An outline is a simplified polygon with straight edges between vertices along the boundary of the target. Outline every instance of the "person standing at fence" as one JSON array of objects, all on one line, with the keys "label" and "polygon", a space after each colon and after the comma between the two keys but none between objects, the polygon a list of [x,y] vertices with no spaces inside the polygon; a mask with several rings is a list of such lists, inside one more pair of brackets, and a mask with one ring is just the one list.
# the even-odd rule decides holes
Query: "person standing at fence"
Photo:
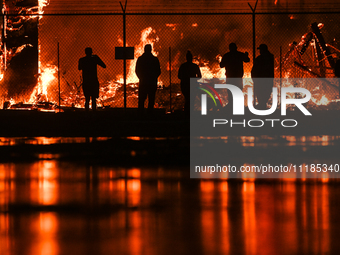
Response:
[{"label": "person standing at fence", "polygon": [[[258,104],[257,108],[264,111],[267,107],[267,103],[270,98],[272,91],[273,86],[274,70],[274,54],[270,53],[266,44],[261,44],[258,48],[256,48],[260,50],[260,55],[256,57],[252,68],[251,75],[253,79],[254,93],[255,97],[257,100]],[[266,78],[264,79],[255,79],[257,78]]]},{"label": "person standing at fence", "polygon": [[[231,84],[236,86],[242,90],[243,88],[243,83],[242,78],[244,74],[243,62],[244,63],[250,62],[250,59],[248,55],[248,52],[244,52],[244,53],[237,50],[237,45],[234,43],[230,43],[229,46],[229,52],[223,55],[220,65],[221,68],[225,68],[226,80],[227,83]],[[232,105],[233,104],[233,100],[231,92],[228,89],[228,104]]]},{"label": "person standing at fence", "polygon": [[158,77],[159,77],[161,73],[160,64],[158,58],[152,54],[152,46],[148,43],[144,48],[144,53],[137,59],[135,71],[136,74],[139,79],[139,87],[138,96],[139,100],[138,103],[138,107],[140,110],[144,109],[144,103],[147,97],[148,99],[148,111],[150,112],[153,110],[155,102],[155,96],[157,88]]},{"label": "person standing at fence", "polygon": [[102,66],[100,67],[106,68],[106,66],[102,60],[96,55],[92,55],[92,48],[88,47],[85,51],[86,56],[79,59],[78,66],[78,70],[82,70],[82,75],[83,81],[82,85],[83,91],[85,98],[85,110],[87,111],[89,110],[89,106],[90,98],[92,101],[92,110],[95,111],[96,109],[96,100],[99,96],[99,83],[97,75],[97,65]]},{"label": "person standing at fence", "polygon": [[180,67],[178,73],[178,77],[181,81],[180,86],[181,84],[181,90],[185,100],[184,110],[187,115],[190,111],[190,78],[200,78],[202,77],[200,69],[198,65],[193,63],[193,56],[192,54],[189,50],[186,55],[186,58],[187,62],[183,63]]}]

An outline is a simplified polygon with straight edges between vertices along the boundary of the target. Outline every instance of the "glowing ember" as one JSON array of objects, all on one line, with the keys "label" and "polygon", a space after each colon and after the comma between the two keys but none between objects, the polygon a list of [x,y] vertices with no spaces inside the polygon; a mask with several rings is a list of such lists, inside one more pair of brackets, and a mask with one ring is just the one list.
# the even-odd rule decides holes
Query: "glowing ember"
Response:
[{"label": "glowing ember", "polygon": [[177,29],[175,28],[180,24],[166,24],[166,26],[172,28],[173,31]]}]

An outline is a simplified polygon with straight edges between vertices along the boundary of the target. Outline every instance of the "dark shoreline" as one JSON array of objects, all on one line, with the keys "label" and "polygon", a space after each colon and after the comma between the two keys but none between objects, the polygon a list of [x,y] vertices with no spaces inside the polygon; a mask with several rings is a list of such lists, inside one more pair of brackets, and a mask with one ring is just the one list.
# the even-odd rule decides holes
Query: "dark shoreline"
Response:
[{"label": "dark shoreline", "polygon": [[[156,109],[153,115],[141,114],[136,108],[130,108],[125,111],[124,109],[113,109],[99,110],[95,112],[86,112],[81,110],[56,113],[35,111],[13,110],[0,110],[0,117],[1,121],[0,132],[0,137],[112,137],[127,137],[131,136],[148,137],[188,137],[190,134],[190,123],[189,118],[185,116],[183,112],[176,112],[172,114],[165,114],[165,109]],[[322,135],[339,135],[340,119],[338,110],[317,110],[311,111],[312,116],[304,116],[299,110],[287,112],[287,116],[282,116],[278,109],[276,112],[268,116],[256,116],[247,111],[244,116],[232,116],[231,114],[225,113],[225,119],[239,121],[244,119],[247,121],[251,119],[296,119],[299,125],[294,128],[283,128],[279,122],[275,122],[275,127],[271,129],[269,121],[264,127],[258,128],[243,127],[239,125],[235,127],[231,128],[227,125],[219,125],[220,129],[224,134],[240,136],[279,135],[295,135],[299,136]],[[208,118],[213,118],[213,112]],[[224,115],[218,113],[218,118]]]}]

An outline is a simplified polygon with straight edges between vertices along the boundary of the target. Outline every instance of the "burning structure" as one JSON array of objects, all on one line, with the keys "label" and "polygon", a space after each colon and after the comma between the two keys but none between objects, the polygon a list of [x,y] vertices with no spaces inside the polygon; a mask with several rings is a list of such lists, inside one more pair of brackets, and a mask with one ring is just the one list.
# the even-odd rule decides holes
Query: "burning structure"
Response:
[{"label": "burning structure", "polygon": [[41,100],[46,101],[47,92],[43,90],[44,82],[43,78],[46,74],[42,74],[40,57],[39,32],[39,20],[41,17],[42,9],[48,2],[44,0],[25,0],[7,1],[3,1],[2,12],[3,15],[1,43],[1,79],[2,96],[4,108],[11,106],[15,108],[31,108],[32,105],[23,106],[23,103],[33,103],[38,104]]},{"label": "burning structure", "polygon": [[[311,26],[311,30],[309,32],[302,36],[300,43],[294,42],[289,45],[290,47],[289,51],[287,52],[282,60],[283,65],[286,69],[292,66],[289,60],[293,60],[293,66],[298,67],[303,72],[305,72],[314,77],[323,78],[329,77],[334,77],[335,69],[335,59],[338,58],[340,51],[330,44],[326,44],[325,40],[322,35],[320,30],[325,24],[314,22]],[[311,53],[309,57],[305,61],[303,57],[310,45],[311,47]],[[300,76],[296,72],[293,77]]]},{"label": "burning structure", "polygon": [[[321,31],[325,24],[315,22],[310,25],[310,31],[303,35],[299,43],[295,42],[295,41],[289,45],[289,51],[282,57],[281,62],[285,77],[296,78],[304,77],[305,78],[336,78],[335,71],[336,58],[338,60],[340,51],[336,47],[334,40],[333,43],[334,45],[326,43]],[[324,79],[320,80],[319,85],[314,87],[309,87],[310,91],[313,91],[313,102],[317,105],[326,105],[339,98],[339,85],[337,80],[333,79]]]},{"label": "burning structure", "polygon": [[[122,46],[122,14],[102,15],[42,15],[42,7],[48,3],[44,1],[5,1],[3,10],[4,14],[2,44],[2,73],[0,106],[7,101],[6,105],[19,103],[30,104],[31,108],[38,105],[51,108],[59,102],[59,93],[57,73],[60,72],[60,101],[62,107],[82,107],[84,103],[81,87],[81,79],[77,66],[78,59],[84,55],[84,48],[91,46],[96,54],[100,55],[107,64],[107,70],[99,70],[100,91],[99,106],[123,107],[123,100],[122,62],[114,60],[114,46]],[[240,51],[248,51],[252,59],[252,37],[251,14],[225,15],[138,15],[128,14],[127,19],[127,46],[135,46],[135,60],[128,60],[127,86],[127,97],[128,107],[137,107],[138,80],[134,73],[135,61],[142,53],[144,45],[148,43],[153,44],[154,53],[160,59],[162,73],[159,80],[159,85],[162,89],[157,92],[158,106],[168,108],[170,99],[170,84],[172,84],[172,103],[177,110],[182,107],[183,101],[178,85],[177,72],[181,63],[185,61],[184,55],[187,50],[191,50],[195,56],[194,61],[200,66],[203,78],[224,78],[224,70],[219,68],[219,63],[230,42],[236,42]],[[275,75],[279,78],[279,66],[282,65],[282,77],[333,77],[333,67],[338,51],[330,36],[339,39],[340,35],[329,29],[338,19],[323,15],[305,15],[270,14],[256,16],[256,44],[266,43],[275,56],[277,67]],[[337,84],[312,87],[315,105],[326,104],[335,99],[338,94]],[[285,52],[289,43],[300,38],[306,29],[310,30],[302,38],[300,43],[291,44],[281,61],[279,57],[280,45]],[[245,65],[245,77],[250,78],[251,63]],[[60,67],[58,71],[57,43],[60,43]],[[313,25],[316,21],[326,24],[321,33],[320,27]],[[282,6],[283,1],[276,1],[275,8]],[[252,82],[247,83],[244,92]]]},{"label": "burning structure", "polygon": [[38,39],[38,30],[39,16],[37,15],[39,11],[38,4],[38,0],[29,0],[25,1],[6,1],[3,5],[2,12],[7,15],[4,16],[2,30],[2,41],[1,45],[2,51],[2,62],[3,82],[4,86],[7,90],[7,98],[19,98],[23,94],[31,93],[38,81],[38,70],[39,66],[38,61],[39,52]]}]

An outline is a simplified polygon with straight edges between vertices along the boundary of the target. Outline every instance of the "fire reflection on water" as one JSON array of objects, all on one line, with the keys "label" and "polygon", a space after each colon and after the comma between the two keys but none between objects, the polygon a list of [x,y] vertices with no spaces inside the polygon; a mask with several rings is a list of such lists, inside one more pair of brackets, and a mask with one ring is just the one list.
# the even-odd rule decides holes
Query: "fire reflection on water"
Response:
[{"label": "fire reflection on water", "polygon": [[[228,182],[218,182],[202,180],[200,183],[201,205],[203,209],[201,213],[201,223],[200,223],[202,235],[203,245],[204,254],[228,254],[230,250],[230,246],[229,239],[230,231],[228,211]],[[221,203],[215,203],[217,198]],[[218,241],[219,245],[215,245]]]},{"label": "fire reflection on water", "polygon": [[234,136],[212,137],[206,137],[202,136],[198,138],[201,140],[220,140],[224,143],[237,143],[245,147],[268,147],[287,146],[291,147],[298,146],[330,146],[335,144],[339,142],[340,136],[331,136],[327,135],[313,136],[291,136],[287,135],[279,136],[274,136],[263,135],[259,136]]},{"label": "fire reflection on water", "polygon": [[[339,213],[340,207],[331,205],[330,201],[337,198],[337,187],[331,183],[313,182],[297,182],[281,180],[273,182],[261,182],[249,177],[238,181],[218,180],[196,180],[183,177],[182,169],[146,168],[119,168],[96,166],[77,165],[50,160],[42,160],[37,163],[13,164],[0,164],[0,246],[4,254],[17,254],[25,248],[24,254],[69,254],[75,251],[84,252],[89,249],[98,249],[109,252],[115,251],[119,254],[174,254],[175,247],[181,247],[186,254],[200,243],[202,254],[305,254],[322,254],[331,252],[332,234],[339,226],[330,224],[330,219]],[[12,213],[11,207],[22,204],[38,205],[42,208],[53,205],[62,208],[68,208],[71,204],[77,208],[86,208],[84,212],[57,209],[52,211],[24,209],[17,213]],[[186,235],[190,233],[197,233],[192,240]],[[75,237],[67,241],[70,232]],[[95,214],[88,214],[88,209]]]},{"label": "fire reflection on water", "polygon": [[242,195],[243,203],[243,208],[244,212],[243,216],[245,237],[245,254],[256,254],[256,223],[257,225],[256,216],[257,216],[255,212],[255,184],[252,182],[244,182],[243,185]]},{"label": "fire reflection on water", "polygon": [[55,161],[48,161],[44,160],[38,162],[35,166],[34,164],[30,173],[31,175],[31,181],[30,185],[31,191],[31,202],[44,205],[53,205],[58,203],[59,197],[59,183],[58,181],[59,171],[56,170]]},{"label": "fire reflection on water", "polygon": [[[10,246],[10,241],[11,241],[9,233],[10,227],[9,219],[9,215],[0,213],[0,246],[4,254],[9,254]],[[0,192],[1,194],[1,190]]]},{"label": "fire reflection on water", "polygon": [[39,214],[39,216],[34,218],[32,224],[33,231],[37,233],[37,240],[39,241],[33,243],[31,250],[31,254],[54,255],[59,254],[59,246],[57,238],[59,220],[56,214],[52,212],[43,212]]},{"label": "fire reflection on water", "polygon": [[105,141],[110,139],[110,137],[56,137],[0,137],[0,146],[9,146],[26,144],[33,145],[46,145],[57,144],[76,143],[87,143],[97,141]]},{"label": "fire reflection on water", "polygon": [[[260,185],[254,182],[244,182],[221,190],[223,183],[228,186],[227,182],[206,181],[202,180],[200,185],[202,206],[203,206],[201,219],[202,235],[204,242],[204,254],[227,254],[237,250],[238,254],[295,254],[298,249],[301,255],[310,253],[323,254],[330,251],[330,227],[329,186],[323,184],[312,186],[304,184],[299,186],[292,182],[283,182],[278,186]],[[235,203],[235,197],[241,195],[241,204]],[[242,223],[235,224],[235,218]],[[220,214],[216,213],[218,205]],[[229,246],[233,244],[238,248]],[[238,239],[234,237],[240,235]]]}]

